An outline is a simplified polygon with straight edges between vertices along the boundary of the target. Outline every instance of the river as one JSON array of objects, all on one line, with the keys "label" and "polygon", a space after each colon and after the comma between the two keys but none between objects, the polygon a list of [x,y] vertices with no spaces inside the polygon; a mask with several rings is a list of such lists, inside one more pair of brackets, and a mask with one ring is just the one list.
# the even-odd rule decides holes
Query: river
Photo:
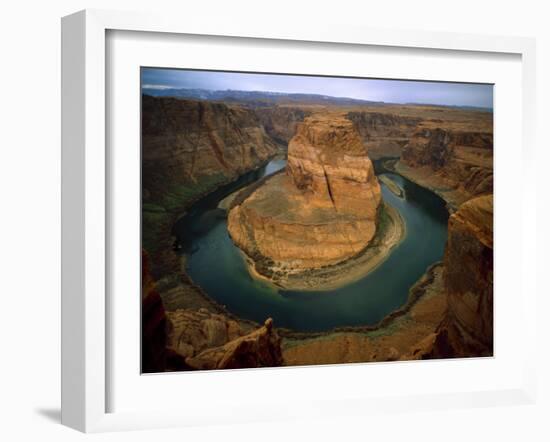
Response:
[{"label": "river", "polygon": [[174,232],[184,246],[183,253],[187,254],[186,267],[189,276],[212,298],[237,316],[262,323],[268,317],[272,317],[276,326],[289,328],[298,331],[323,331],[342,326],[373,325],[407,301],[409,288],[417,281],[431,264],[442,259],[447,235],[447,223],[448,215],[444,202],[439,196],[401,176],[384,169],[381,161],[374,162],[377,173],[386,175],[405,191],[403,199],[397,196],[381,183],[383,199],[399,211],[406,222],[407,235],[384,262],[372,272],[361,279],[340,288],[328,291],[312,291],[302,292],[279,290],[264,282],[251,278],[241,254],[228,235],[225,211],[217,208],[219,201],[234,191],[284,167],[286,160],[273,160],[263,168],[246,174],[233,183],[219,189],[196,203],[186,216],[180,219],[174,226]]}]

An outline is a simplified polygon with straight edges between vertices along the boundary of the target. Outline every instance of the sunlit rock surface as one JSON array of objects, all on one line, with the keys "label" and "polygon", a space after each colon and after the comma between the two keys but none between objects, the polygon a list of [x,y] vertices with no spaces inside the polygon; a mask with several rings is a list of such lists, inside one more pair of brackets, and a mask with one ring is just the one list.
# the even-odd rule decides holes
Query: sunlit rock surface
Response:
[{"label": "sunlit rock surface", "polygon": [[248,256],[259,264],[256,268],[261,272],[268,267],[272,269],[308,269],[334,264],[353,256],[365,248],[375,234],[377,213],[381,198],[380,188],[365,147],[352,122],[340,114],[322,114],[308,117],[299,126],[296,134],[289,143],[287,171],[273,177],[256,189],[242,201],[238,201],[229,212],[228,227],[232,239]]},{"label": "sunlit rock surface", "polygon": [[420,353],[429,358],[483,356],[491,356],[493,352],[493,195],[488,195],[473,199],[465,203],[449,219],[449,231],[444,263],[444,288],[447,300],[447,309],[443,320],[432,339]]}]

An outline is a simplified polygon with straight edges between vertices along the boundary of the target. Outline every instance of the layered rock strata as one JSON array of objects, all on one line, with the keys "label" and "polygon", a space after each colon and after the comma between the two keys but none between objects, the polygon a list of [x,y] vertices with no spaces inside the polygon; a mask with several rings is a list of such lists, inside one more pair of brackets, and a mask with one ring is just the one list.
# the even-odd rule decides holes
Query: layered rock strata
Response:
[{"label": "layered rock strata", "polygon": [[150,261],[146,252],[142,249],[142,365],[142,371],[145,373],[150,373],[177,370],[185,370],[189,369],[182,356],[168,348],[168,330],[170,323],[167,317],[163,302],[150,272]]},{"label": "layered rock strata", "polygon": [[381,198],[380,188],[362,140],[350,121],[340,114],[324,114],[306,117],[289,144],[286,173],[276,175],[259,187],[243,201],[238,201],[229,212],[228,228],[233,241],[254,261],[259,272],[300,271],[336,264],[357,254],[367,247],[376,232],[376,220]]},{"label": "layered rock strata", "polygon": [[363,139],[369,153],[370,159],[376,159],[384,157],[399,157],[403,148],[407,143],[422,119],[410,116],[406,116],[389,113],[376,112],[372,111],[351,111],[346,116],[351,120]]},{"label": "layered rock strata", "polygon": [[211,369],[271,367],[282,365],[281,341],[273,326],[273,321],[269,317],[263,326],[256,328],[244,327],[235,320],[221,313],[213,313],[205,308],[195,309],[179,309],[172,311],[167,311],[150,272],[150,261],[146,252],[142,250],[142,372],[149,373],[172,371],[199,370]]},{"label": "layered rock strata", "polygon": [[493,193],[493,139],[492,130],[479,131],[466,129],[449,129],[437,127],[420,127],[413,135],[407,145],[403,148],[397,170],[408,177],[436,191],[456,209],[460,204],[475,196]]},{"label": "layered rock strata", "polygon": [[158,278],[164,273],[176,271],[178,267],[177,261],[171,249],[174,241],[170,234],[173,221],[189,204],[227,182],[248,171],[258,168],[279,151],[279,147],[265,131],[256,114],[250,109],[213,102],[186,100],[168,97],[156,98],[144,95],[142,99],[142,200],[143,244],[153,258],[153,275]]},{"label": "layered rock strata", "polygon": [[295,135],[298,126],[311,112],[297,107],[278,105],[274,106],[254,109],[267,133],[283,147],[286,148],[291,138]]},{"label": "layered rock strata", "polygon": [[464,204],[449,219],[448,239],[444,261],[444,288],[446,296],[447,308],[443,320],[434,334],[415,350],[413,357],[434,358],[489,356],[493,355],[493,195],[488,195],[472,199]]},{"label": "layered rock strata", "polygon": [[[268,319],[263,326],[247,334],[243,333],[238,327],[237,323],[219,315],[210,315],[204,311],[197,312],[175,312],[172,320],[175,325],[171,343],[176,346],[178,354],[187,354],[185,361],[193,369],[199,370],[274,367],[284,365],[281,350],[281,340],[273,327],[272,319]],[[174,318],[179,315],[179,319]]]},{"label": "layered rock strata", "polygon": [[154,179],[161,177],[163,186],[169,178],[179,182],[198,183],[201,178],[219,174],[230,178],[257,167],[273,155],[277,150],[275,143],[266,133],[260,121],[252,110],[213,102],[184,100],[173,98],[155,98],[143,95],[142,108],[142,142],[144,171],[143,186],[150,192],[154,192],[158,187]]},{"label": "layered rock strata", "polygon": [[302,339],[290,340],[283,345],[283,352],[287,365],[308,364],[427,359],[493,356],[493,195],[485,195],[465,202],[449,219],[448,238],[443,264],[432,266],[424,276],[411,288],[407,305],[389,315],[374,329],[360,328],[354,332],[343,332]]}]

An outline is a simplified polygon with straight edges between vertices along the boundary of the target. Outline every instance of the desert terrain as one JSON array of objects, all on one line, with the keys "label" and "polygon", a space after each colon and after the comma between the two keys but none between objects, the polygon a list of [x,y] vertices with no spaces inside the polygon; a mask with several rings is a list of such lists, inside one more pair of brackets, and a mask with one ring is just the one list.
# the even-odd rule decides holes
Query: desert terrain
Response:
[{"label": "desert terrain", "polygon": [[[331,102],[314,96],[243,96],[202,99],[167,93],[156,97],[145,93],[142,97],[142,312],[143,372],[386,361],[492,355],[493,255],[493,113],[488,110],[446,106],[386,104],[335,99]],[[247,318],[214,297],[192,277],[194,241],[184,221],[215,198],[215,207],[204,214],[223,218],[224,232],[241,256],[251,284],[268,284],[286,293],[336,289],[367,277],[383,264],[391,266],[391,257],[405,239],[416,232],[391,201],[403,200],[411,191],[391,177],[395,174],[440,197],[447,211],[446,238],[440,261],[431,263],[410,287],[404,301],[374,323],[333,326],[324,330],[306,331],[280,325],[271,316]],[[254,175],[277,157],[285,166],[260,178]],[[193,225],[206,226],[206,217]]]}]

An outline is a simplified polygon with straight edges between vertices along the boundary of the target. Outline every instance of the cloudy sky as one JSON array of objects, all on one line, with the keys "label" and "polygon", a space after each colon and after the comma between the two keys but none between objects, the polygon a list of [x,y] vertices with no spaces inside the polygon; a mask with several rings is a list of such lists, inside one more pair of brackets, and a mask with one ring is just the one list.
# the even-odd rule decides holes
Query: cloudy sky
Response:
[{"label": "cloudy sky", "polygon": [[479,84],[391,80],[304,76],[241,73],[149,68],[143,68],[142,73],[142,87],[155,88],[196,88],[212,90],[235,90],[317,94],[396,103],[418,103],[465,106],[493,107],[493,85]]}]

